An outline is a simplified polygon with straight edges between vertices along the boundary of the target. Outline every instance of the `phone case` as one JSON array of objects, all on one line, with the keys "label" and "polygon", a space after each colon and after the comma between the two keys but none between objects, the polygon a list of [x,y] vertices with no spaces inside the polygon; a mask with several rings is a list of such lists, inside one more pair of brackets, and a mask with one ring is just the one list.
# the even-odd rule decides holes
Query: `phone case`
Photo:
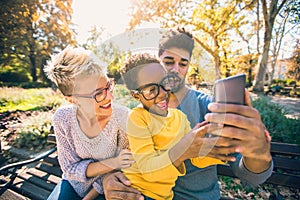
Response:
[{"label": "phone case", "polygon": [[244,105],[244,98],[245,82],[246,78],[245,74],[241,74],[239,75],[233,76],[215,81],[214,90],[215,98],[215,102],[222,103],[235,104],[239,104]]}]

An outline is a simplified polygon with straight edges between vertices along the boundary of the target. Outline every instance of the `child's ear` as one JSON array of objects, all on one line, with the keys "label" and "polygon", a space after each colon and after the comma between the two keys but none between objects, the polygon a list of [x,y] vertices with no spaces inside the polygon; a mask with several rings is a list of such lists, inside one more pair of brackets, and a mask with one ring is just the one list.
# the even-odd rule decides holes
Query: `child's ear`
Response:
[{"label": "child's ear", "polygon": [[139,101],[140,101],[139,95],[134,91],[131,91],[130,93],[132,97]]}]

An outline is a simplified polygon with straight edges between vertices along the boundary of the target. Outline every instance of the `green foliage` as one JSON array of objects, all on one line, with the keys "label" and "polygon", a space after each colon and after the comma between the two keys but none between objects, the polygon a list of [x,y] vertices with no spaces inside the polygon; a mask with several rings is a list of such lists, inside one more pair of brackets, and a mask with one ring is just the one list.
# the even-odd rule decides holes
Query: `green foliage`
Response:
[{"label": "green foliage", "polygon": [[28,110],[32,110],[47,109],[59,106],[64,101],[61,94],[57,92],[54,92],[51,88],[33,89],[11,88],[0,88],[0,112],[19,110],[27,111]]},{"label": "green foliage", "polygon": [[300,80],[300,43],[299,39],[296,43],[291,60],[291,64],[290,64],[288,69],[286,73],[286,75],[290,78],[299,82]]},{"label": "green foliage", "polygon": [[27,83],[22,83],[18,86],[25,89],[34,88],[44,88],[49,87],[49,84],[48,83],[34,82],[25,82]]},{"label": "green foliage", "polygon": [[55,0],[51,1],[29,0],[0,0],[0,34],[1,42],[0,67],[7,66],[17,66],[30,73],[31,78],[34,82],[43,77],[42,72],[42,68],[51,53],[55,50],[63,48],[68,44],[75,44],[74,34],[70,27],[72,26],[72,19],[71,15],[73,12],[71,5],[72,1],[65,1]]},{"label": "green foliage", "polygon": [[94,52],[107,67],[108,75],[110,78],[114,78],[117,82],[120,78],[120,72],[119,72],[125,59],[124,53],[117,45],[112,42],[114,41],[106,40],[108,41],[103,41],[104,32],[104,28],[100,27],[100,30],[95,27],[94,27],[88,32],[90,33],[90,37],[88,37],[86,41],[82,46],[86,49],[88,49]]},{"label": "green foliage", "polygon": [[273,84],[277,84],[283,86],[288,82],[286,80],[278,79],[273,79],[272,82]]},{"label": "green foliage", "polygon": [[115,86],[114,93],[114,101],[131,109],[139,105],[139,101],[135,100],[130,94],[128,90],[125,86],[125,85],[118,84]]},{"label": "green foliage", "polygon": [[0,81],[5,82],[10,82],[17,83],[28,82],[29,80],[28,76],[26,76],[28,75],[23,73],[11,71],[7,71],[5,72],[0,72]]},{"label": "green foliage", "polygon": [[47,136],[50,132],[51,125],[52,121],[52,113],[47,112],[43,112],[36,115],[35,115],[22,120],[22,127],[19,127],[16,131],[16,137],[13,142],[13,146],[14,146],[18,148],[23,148],[34,149],[37,147],[45,145]]},{"label": "green foliage", "polygon": [[300,119],[294,119],[288,118],[284,115],[288,114],[288,110],[284,107],[278,104],[272,102],[271,103],[269,98],[261,96],[253,101],[253,106],[260,112],[262,120],[266,126],[270,133],[272,138],[272,141],[278,142],[289,143],[296,143],[300,145],[300,134],[299,136],[300,128]]}]

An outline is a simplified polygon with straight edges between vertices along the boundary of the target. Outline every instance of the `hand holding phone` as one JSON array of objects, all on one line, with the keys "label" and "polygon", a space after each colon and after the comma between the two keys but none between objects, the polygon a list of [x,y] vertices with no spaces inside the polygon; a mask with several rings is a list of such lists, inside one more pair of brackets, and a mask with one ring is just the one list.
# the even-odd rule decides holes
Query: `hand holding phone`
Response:
[{"label": "hand holding phone", "polygon": [[238,104],[243,105],[245,104],[244,100],[245,96],[244,97],[245,91],[245,82],[246,78],[245,74],[241,74],[239,75],[233,76],[222,79],[215,81],[214,89],[215,101],[215,102],[219,103]]}]

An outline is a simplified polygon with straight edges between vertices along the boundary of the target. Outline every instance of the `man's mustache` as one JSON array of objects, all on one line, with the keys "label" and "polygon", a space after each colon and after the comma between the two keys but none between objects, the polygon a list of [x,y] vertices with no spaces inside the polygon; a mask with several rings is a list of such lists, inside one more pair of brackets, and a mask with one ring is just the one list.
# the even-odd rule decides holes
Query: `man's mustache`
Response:
[{"label": "man's mustache", "polygon": [[180,84],[182,79],[176,74],[172,73],[169,74],[163,78],[162,83],[163,85],[167,85],[171,88],[175,88],[174,89],[178,87]]}]

